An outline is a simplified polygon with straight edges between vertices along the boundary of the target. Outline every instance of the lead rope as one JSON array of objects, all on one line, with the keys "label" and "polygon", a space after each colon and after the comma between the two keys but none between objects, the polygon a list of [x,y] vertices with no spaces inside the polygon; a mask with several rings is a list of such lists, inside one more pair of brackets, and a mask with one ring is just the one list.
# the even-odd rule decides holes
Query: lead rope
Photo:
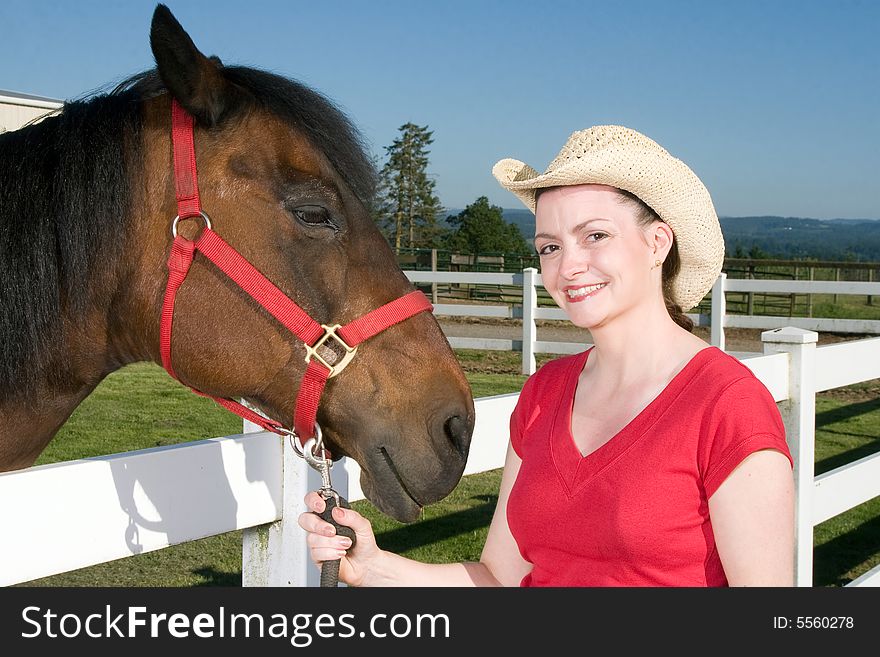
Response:
[{"label": "lead rope", "polygon": [[[325,511],[319,514],[321,518],[333,525],[336,529],[337,534],[347,537],[352,541],[350,549],[354,548],[356,544],[356,536],[354,531],[349,527],[341,525],[332,517],[332,509],[338,506],[347,509],[351,508],[347,501],[337,494],[324,497],[326,506]],[[340,559],[322,562],[320,582],[320,587],[337,587],[340,564]]]},{"label": "lead rope", "polygon": [[[330,477],[330,470],[333,464],[332,460],[326,457],[322,445],[322,436],[319,425],[315,424],[316,437],[308,440],[303,447],[302,456],[309,465],[320,473],[322,480],[322,486],[318,492],[325,501],[325,509],[321,514],[314,513],[324,520],[334,526],[338,535],[345,536],[351,540],[351,550],[356,544],[356,536],[354,530],[349,527],[340,524],[332,517],[332,511],[336,506],[346,509],[351,509],[349,503],[332,488]],[[334,588],[338,586],[338,577],[341,559],[323,561],[321,568],[320,586]],[[291,444],[297,452],[295,441],[291,438]]]}]

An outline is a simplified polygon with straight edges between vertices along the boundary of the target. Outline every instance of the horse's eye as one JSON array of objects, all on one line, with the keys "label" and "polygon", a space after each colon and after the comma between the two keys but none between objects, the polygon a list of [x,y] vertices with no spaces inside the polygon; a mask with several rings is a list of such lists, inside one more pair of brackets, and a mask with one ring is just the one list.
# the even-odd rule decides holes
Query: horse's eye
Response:
[{"label": "horse's eye", "polygon": [[336,225],[327,209],[320,206],[300,206],[292,210],[295,217],[304,224],[310,226],[326,226],[336,228]]}]

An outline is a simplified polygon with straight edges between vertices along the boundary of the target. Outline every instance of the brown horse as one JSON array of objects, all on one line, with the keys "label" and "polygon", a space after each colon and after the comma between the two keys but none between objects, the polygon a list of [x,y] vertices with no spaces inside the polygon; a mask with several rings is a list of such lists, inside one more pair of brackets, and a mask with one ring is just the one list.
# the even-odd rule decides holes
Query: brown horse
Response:
[{"label": "brown horse", "polygon": [[[376,175],[355,128],[324,97],[294,81],[252,68],[223,65],[217,57],[204,57],[164,4],[154,12],[150,37],[157,68],[128,80],[109,94],[66,104],[58,115],[0,137],[0,471],[29,467],[78,405],[106,375],[131,361],[160,361],[160,321],[176,205],[171,140],[171,98],[195,118],[195,148],[202,205],[212,218],[213,230],[318,322],[343,325],[413,290],[368,212]],[[362,490],[383,512],[403,521],[415,520],[422,506],[448,495],[462,474],[475,420],[470,388],[439,326],[430,312],[420,312],[363,343],[349,367],[328,382],[317,416],[332,456],[351,456],[362,466]],[[304,344],[199,253],[174,309],[173,368],[182,382],[218,398],[243,399],[286,427],[292,426],[297,388],[306,366]],[[180,232],[191,239],[202,229],[199,221],[181,221]]]}]

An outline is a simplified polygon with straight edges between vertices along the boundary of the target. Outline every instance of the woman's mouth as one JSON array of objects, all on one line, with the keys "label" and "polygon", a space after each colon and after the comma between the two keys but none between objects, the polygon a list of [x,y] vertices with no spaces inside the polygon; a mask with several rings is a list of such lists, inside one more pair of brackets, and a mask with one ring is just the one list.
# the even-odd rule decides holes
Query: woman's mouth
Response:
[{"label": "woman's mouth", "polygon": [[575,303],[586,300],[594,296],[597,292],[605,287],[608,283],[599,283],[597,284],[579,287],[567,287],[563,290],[569,302]]}]

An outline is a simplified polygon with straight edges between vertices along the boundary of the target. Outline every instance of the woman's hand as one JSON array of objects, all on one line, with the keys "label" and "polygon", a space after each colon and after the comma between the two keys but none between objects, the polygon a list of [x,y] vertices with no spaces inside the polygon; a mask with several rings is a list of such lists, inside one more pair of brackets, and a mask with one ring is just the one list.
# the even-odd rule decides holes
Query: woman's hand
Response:
[{"label": "woman's hand", "polygon": [[307,541],[312,559],[320,568],[324,561],[340,559],[339,580],[351,586],[368,586],[382,552],[377,546],[371,523],[360,514],[352,509],[334,508],[332,512],[333,518],[341,525],[350,527],[356,534],[356,546],[350,550],[351,542],[348,538],[337,535],[335,527],[315,514],[325,511],[325,501],[317,492],[310,492],[305,498],[306,507],[314,512],[305,512],[299,516],[298,523],[308,534]]}]

